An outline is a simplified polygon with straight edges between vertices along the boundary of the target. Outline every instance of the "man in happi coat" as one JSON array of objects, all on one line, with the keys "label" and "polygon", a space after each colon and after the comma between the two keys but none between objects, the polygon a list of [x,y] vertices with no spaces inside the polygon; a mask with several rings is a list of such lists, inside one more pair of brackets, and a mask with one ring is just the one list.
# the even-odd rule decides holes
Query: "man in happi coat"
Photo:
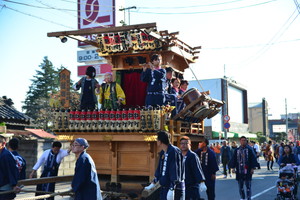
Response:
[{"label": "man in happi coat", "polygon": [[158,181],[161,185],[160,196],[160,200],[179,200],[184,197],[184,182],[182,178],[182,155],[180,149],[170,144],[170,133],[163,131],[157,132],[157,144],[158,148],[162,149],[159,155],[159,162],[155,173],[155,177],[153,181],[149,186],[145,187],[145,189],[149,190],[153,188]]},{"label": "man in happi coat", "polygon": [[196,153],[199,157],[201,165],[205,178],[205,184],[207,187],[206,193],[208,198],[208,200],[214,200],[215,198],[215,187],[216,173],[219,169],[216,159],[215,153],[208,147],[209,143],[210,142],[206,139],[202,142],[200,142],[199,147],[200,147],[196,152]]},{"label": "man in happi coat", "polygon": [[18,180],[26,179],[26,161],[17,151],[19,147],[19,140],[16,138],[12,138],[9,142],[8,149],[13,155],[16,162],[16,165],[18,169],[19,175]]},{"label": "man in happi coat", "polygon": [[143,65],[143,70],[141,74],[141,81],[149,83],[148,84],[147,89],[147,93],[145,105],[150,106],[163,105],[165,102],[166,72],[166,70],[161,68],[160,63],[161,59],[159,55],[155,54],[156,55],[151,56],[150,62],[147,64]]},{"label": "man in happi coat", "polygon": [[195,153],[190,150],[191,148],[191,141],[189,137],[185,136],[183,136],[180,140],[180,148],[182,152],[183,158],[183,178],[185,182],[185,200],[200,200],[200,192],[205,191],[207,189],[204,182],[205,182],[205,177],[203,173],[199,159],[196,153]]},{"label": "man in happi coat", "polygon": [[[62,145],[60,141],[56,141],[52,143],[52,148],[45,151],[44,152],[35,165],[34,164],[33,170],[29,176],[29,178],[32,178],[34,174],[39,168],[40,166],[44,165],[44,168],[41,177],[50,177],[57,176],[58,174],[58,170],[61,162],[63,158],[69,155],[70,151],[70,148],[69,150],[65,150],[61,149]],[[54,192],[55,190],[55,183],[45,183],[43,184],[39,184],[38,183],[36,191]],[[36,192],[36,196],[41,195],[45,194],[41,192]],[[47,200],[54,200],[54,197],[49,197],[51,198],[47,198]]]},{"label": "man in happi coat", "polygon": [[[256,154],[255,156],[253,148],[248,145],[247,138],[243,135],[240,139],[240,147],[239,147],[235,150],[232,158],[229,163],[229,167],[233,169],[233,173],[235,170],[236,176],[236,180],[238,181],[240,197],[243,199],[251,200],[251,186],[252,174],[254,173],[254,169],[257,165]],[[246,195],[245,197],[244,184],[246,187]]]},{"label": "man in happi coat", "polygon": [[17,165],[16,167],[16,162],[13,156],[6,148],[6,137],[0,135],[0,192],[11,191],[12,191],[12,193],[2,194],[0,194],[0,200],[6,200],[13,199],[17,196],[16,195],[15,193],[20,192],[21,189],[17,186],[18,178],[19,175]]},{"label": "man in happi coat", "polygon": [[102,196],[101,195],[99,182],[95,165],[93,160],[90,155],[86,153],[86,149],[90,146],[89,145],[86,139],[82,138],[77,138],[72,145],[72,151],[76,156],[77,159],[76,163],[74,176],[72,182],[72,189],[75,193],[75,197],[74,200],[102,200]]}]

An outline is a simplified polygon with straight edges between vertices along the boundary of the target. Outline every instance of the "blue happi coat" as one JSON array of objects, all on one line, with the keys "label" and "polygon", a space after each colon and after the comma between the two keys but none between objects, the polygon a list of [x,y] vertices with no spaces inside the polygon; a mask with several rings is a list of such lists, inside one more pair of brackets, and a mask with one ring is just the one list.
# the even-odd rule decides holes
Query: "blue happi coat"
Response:
[{"label": "blue happi coat", "polygon": [[98,178],[96,168],[93,159],[85,151],[80,154],[80,155],[76,162],[75,171],[74,177],[72,183],[72,188],[75,193],[75,200],[102,200]]},{"label": "blue happi coat", "polygon": [[199,158],[198,158],[197,154],[189,150],[188,150],[184,164],[185,183],[185,186],[188,187],[198,185],[201,181],[205,180],[205,179],[200,162]]},{"label": "blue happi coat", "polygon": [[182,156],[181,152],[179,148],[169,144],[168,147],[167,152],[161,151],[159,155],[159,161],[158,166],[155,173],[155,182],[159,181],[160,185],[165,188],[174,188],[176,184],[182,180]]},{"label": "blue happi coat", "polygon": [[26,179],[26,162],[24,158],[20,155],[19,154],[17,151],[12,151],[11,153],[13,154],[17,162],[17,166],[19,174],[19,180]]},{"label": "blue happi coat", "polygon": [[[13,187],[17,185],[19,173],[18,174],[18,169],[16,165],[16,162],[12,154],[5,148],[4,148],[0,154],[0,192],[11,190],[12,190]],[[15,193],[9,193],[11,194],[6,194],[0,195],[0,200],[9,199],[13,199],[17,196],[16,195]]]},{"label": "blue happi coat", "polygon": [[248,145],[247,145],[244,147],[240,146],[235,150],[233,155],[229,163],[229,167],[231,168],[235,168],[236,172],[236,180],[242,180],[240,179],[247,180],[251,180],[252,178],[251,169],[254,169],[257,165],[258,167],[256,156],[254,153],[254,152],[253,148]]},{"label": "blue happi coat", "polygon": [[215,153],[209,148],[207,148],[207,152],[201,155],[202,149],[198,149],[196,152],[196,153],[199,157],[201,165],[205,178],[205,183],[207,187],[210,187],[215,185],[215,180],[212,180],[211,176],[216,174],[216,173],[219,169],[216,159]]},{"label": "blue happi coat", "polygon": [[148,83],[147,90],[146,102],[146,106],[151,105],[163,105],[165,101],[165,98],[164,93],[166,85],[166,73],[165,69],[153,70],[147,68],[145,72],[144,70],[141,75],[141,80]]}]

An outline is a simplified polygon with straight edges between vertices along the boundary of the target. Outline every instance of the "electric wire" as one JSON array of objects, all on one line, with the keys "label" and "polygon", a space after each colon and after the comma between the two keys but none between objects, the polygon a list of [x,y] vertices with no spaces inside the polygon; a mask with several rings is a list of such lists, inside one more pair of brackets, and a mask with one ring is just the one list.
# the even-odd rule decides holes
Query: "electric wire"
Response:
[{"label": "electric wire", "polygon": [[68,12],[64,12],[63,10],[59,9],[58,8],[45,3],[39,0],[34,0],[37,2],[43,5],[48,7],[48,8],[57,10],[61,12],[66,13],[71,16],[76,17],[77,17],[77,16]]},{"label": "electric wire", "polygon": [[[190,8],[198,7],[215,6],[227,4],[238,2],[245,1],[247,0],[235,0],[233,1],[223,2],[219,3],[209,4],[199,5],[183,6],[179,6],[169,7],[171,6],[165,7],[140,7],[138,8],[147,9],[173,9]],[[60,0],[60,1],[72,3],[76,4],[78,3],[74,1],[64,0]],[[105,7],[115,8],[117,6],[105,6],[104,4],[104,8]],[[86,3],[80,3],[79,1],[79,4],[84,4]],[[87,5],[91,5],[92,4],[85,4]]]},{"label": "electric wire", "polygon": [[259,44],[250,45],[238,46],[234,46],[218,47],[212,47],[208,48],[202,47],[202,50],[214,50],[231,49],[240,49],[251,48],[255,48],[261,46],[271,45],[275,45],[283,43],[293,42],[300,41],[300,38],[296,39],[282,41],[269,43]]},{"label": "electric wire", "polygon": [[235,10],[241,9],[248,8],[256,6],[258,6],[266,4],[277,1],[278,0],[271,0],[269,1],[268,1],[260,3],[244,6],[233,8],[224,9],[220,10],[203,11],[193,12],[173,12],[175,13],[169,12],[143,12],[138,10],[136,11],[132,11],[133,13],[150,14],[157,14],[166,15],[170,15],[179,14],[177,15],[184,14],[188,15],[193,14],[199,14],[208,13],[221,12]]},{"label": "electric wire", "polygon": [[267,44],[266,44],[258,51],[252,56],[245,60],[239,63],[238,65],[243,65],[245,66],[253,62],[259,58],[264,54],[270,49],[272,45],[269,45],[275,42],[281,38],[281,37],[288,29],[297,18],[299,15],[298,13],[291,22],[289,22],[293,15],[295,14],[296,10],[292,13],[292,14],[287,20],[284,24],[279,30],[271,39]]},{"label": "electric wire", "polygon": [[[142,9],[156,9],[156,7],[138,7],[138,10],[136,11],[132,11],[132,12],[144,14],[164,14],[168,15],[179,14],[198,14],[205,13],[220,12],[234,10],[242,9],[250,7],[262,5],[273,2],[278,1],[276,0],[271,0],[264,2],[250,5],[233,8],[224,9],[220,10],[203,11],[193,12],[174,12],[176,13],[168,12],[143,12],[139,11]],[[18,2],[10,0],[1,0],[4,1],[21,5],[43,9],[52,9],[57,10],[70,11],[77,12],[77,9],[69,9],[53,7],[51,6],[43,7],[30,4]],[[107,6],[103,5],[100,7],[107,7],[112,9],[110,10],[101,10],[104,12],[111,12],[115,10],[115,6]],[[201,5],[196,6],[191,6],[181,7],[176,7],[178,8],[182,9],[183,8],[189,8],[200,7]],[[177,8],[175,7],[165,7],[165,9],[175,8]],[[92,4],[83,4],[86,5],[94,5]],[[213,5],[220,5],[218,4],[210,4]],[[202,6],[209,6],[207,5],[202,5]],[[238,2],[236,1],[231,1],[234,2]],[[89,11],[93,11],[91,10],[86,10]],[[41,1],[37,1],[40,2],[41,4]],[[118,8],[117,11],[119,11]],[[238,0],[240,1],[242,0]]]},{"label": "electric wire", "polygon": [[175,9],[190,8],[201,7],[216,6],[221,5],[234,3],[244,1],[246,0],[236,0],[234,1],[225,2],[210,4],[199,5],[183,6],[178,6],[174,7],[176,6],[172,7],[168,6],[169,7],[140,7],[138,8],[147,9]]},{"label": "electric wire", "polygon": [[298,0],[294,0],[294,2],[299,13],[300,15],[300,6],[298,2]]},{"label": "electric wire", "polygon": [[32,17],[45,21],[49,22],[50,23],[58,25],[66,28],[73,29],[73,27],[67,26],[63,24],[59,23],[46,19],[45,19],[41,17],[37,16],[27,13],[23,12],[13,8],[7,6],[3,4],[0,4],[0,6],[4,6],[4,8],[6,8],[22,14]]}]

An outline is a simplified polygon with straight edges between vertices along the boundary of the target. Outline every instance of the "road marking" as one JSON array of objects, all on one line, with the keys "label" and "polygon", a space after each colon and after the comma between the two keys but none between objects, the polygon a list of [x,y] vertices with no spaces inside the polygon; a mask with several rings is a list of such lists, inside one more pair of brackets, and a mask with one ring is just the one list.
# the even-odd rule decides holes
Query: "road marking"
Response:
[{"label": "road marking", "polygon": [[273,186],[269,188],[251,197],[253,199],[263,194],[264,193],[265,193],[274,188],[276,187],[274,186]]}]

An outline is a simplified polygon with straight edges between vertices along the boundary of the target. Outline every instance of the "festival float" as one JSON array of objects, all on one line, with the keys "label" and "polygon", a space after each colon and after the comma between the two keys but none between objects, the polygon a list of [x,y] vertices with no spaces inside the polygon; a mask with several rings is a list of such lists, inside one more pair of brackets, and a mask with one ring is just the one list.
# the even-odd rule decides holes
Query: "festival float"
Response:
[{"label": "festival float", "polygon": [[[48,37],[71,38],[96,47],[99,55],[104,58],[112,67],[112,71],[125,92],[126,98],[126,105],[123,109],[115,110],[93,110],[83,111],[69,107],[70,93],[70,74],[69,70],[63,70],[60,75],[61,81],[60,101],[63,108],[53,112],[54,118],[54,132],[60,140],[67,140],[72,141],[80,137],[86,138],[90,145],[88,152],[94,160],[98,174],[109,176],[111,182],[119,183],[131,177],[146,177],[146,181],[152,181],[156,169],[158,150],[156,144],[156,133],[160,130],[165,130],[171,133],[171,140],[174,145],[179,144],[180,136],[187,135],[191,138],[195,149],[204,136],[204,119],[213,117],[219,112],[223,102],[209,97],[209,91],[199,92],[195,87],[188,90],[181,96],[185,106],[176,116],[171,116],[172,106],[168,105],[157,107],[145,107],[146,83],[139,81],[143,63],[149,63],[151,55],[160,54],[162,58],[162,67],[173,67],[176,77],[183,77],[184,70],[188,68],[190,63],[195,63],[202,47],[192,47],[182,41],[178,38],[179,32],[170,33],[166,30],[158,31],[155,23],[143,24],[103,28],[98,28],[48,33]],[[90,35],[92,39],[85,38],[86,35]]]}]

